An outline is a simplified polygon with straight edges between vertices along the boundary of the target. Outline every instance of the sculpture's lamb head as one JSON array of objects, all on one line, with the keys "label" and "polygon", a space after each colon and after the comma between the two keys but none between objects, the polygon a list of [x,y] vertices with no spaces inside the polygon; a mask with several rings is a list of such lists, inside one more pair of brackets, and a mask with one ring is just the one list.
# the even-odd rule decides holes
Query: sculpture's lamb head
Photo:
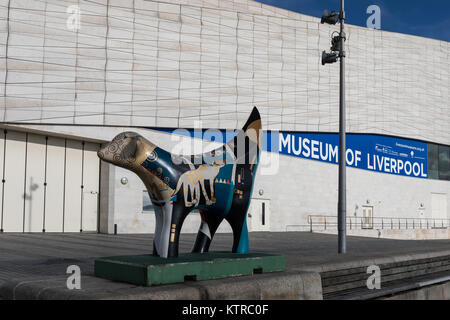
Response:
[{"label": "sculpture's lamb head", "polygon": [[[175,188],[167,187],[167,177],[165,182],[163,177],[160,173],[165,165],[158,157],[155,149],[166,153],[164,150],[160,149],[154,144],[135,132],[124,132],[119,134],[108,144],[98,151],[98,157],[104,161],[129,170],[137,174],[144,183],[148,191],[152,201],[159,201],[171,199]],[[156,169],[152,170],[153,166]]]},{"label": "sculpture's lamb head", "polygon": [[155,145],[140,135],[134,132],[124,132],[117,135],[113,140],[100,150],[98,152],[99,158],[107,162],[111,163],[120,167],[135,171],[139,169],[139,164],[143,162],[153,152],[156,147]]}]

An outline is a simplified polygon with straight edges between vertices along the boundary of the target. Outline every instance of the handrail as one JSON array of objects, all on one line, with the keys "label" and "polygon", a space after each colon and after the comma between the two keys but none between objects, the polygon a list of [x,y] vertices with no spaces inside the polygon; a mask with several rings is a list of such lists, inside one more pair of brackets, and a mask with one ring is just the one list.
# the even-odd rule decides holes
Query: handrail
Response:
[{"label": "handrail", "polygon": [[[347,217],[346,222],[348,229],[352,230],[377,229],[405,230],[410,229],[446,229],[450,228],[450,219],[425,218],[403,217],[373,217],[370,219],[363,217]],[[314,231],[314,227],[318,227],[323,231],[337,227],[337,216],[333,215],[308,215],[308,224],[312,233]]]}]

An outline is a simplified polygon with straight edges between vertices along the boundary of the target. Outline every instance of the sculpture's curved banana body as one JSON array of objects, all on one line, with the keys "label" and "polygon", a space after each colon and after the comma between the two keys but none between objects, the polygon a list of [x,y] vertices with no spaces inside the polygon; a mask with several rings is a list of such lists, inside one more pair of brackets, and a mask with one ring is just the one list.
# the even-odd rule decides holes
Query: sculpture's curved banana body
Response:
[{"label": "sculpture's curved banana body", "polygon": [[248,233],[246,223],[246,215],[250,202],[253,184],[259,159],[262,140],[260,113],[254,108],[247,123],[235,138],[221,147],[200,156],[180,156],[174,155],[158,147],[135,132],[125,132],[118,135],[106,146],[99,151],[98,155],[102,160],[133,171],[141,178],[145,185],[155,208],[156,224],[154,243],[154,254],[164,257],[177,257],[179,236],[183,222],[188,214],[196,208],[200,211],[202,220],[194,247],[192,252],[207,252],[212,239],[221,222],[226,219],[232,227],[234,239],[232,252],[248,253]]}]

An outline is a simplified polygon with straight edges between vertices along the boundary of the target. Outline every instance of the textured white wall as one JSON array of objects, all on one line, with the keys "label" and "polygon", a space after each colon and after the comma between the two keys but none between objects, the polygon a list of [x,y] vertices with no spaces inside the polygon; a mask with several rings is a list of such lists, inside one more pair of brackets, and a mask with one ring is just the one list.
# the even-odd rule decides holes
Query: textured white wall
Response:
[{"label": "textured white wall", "polygon": [[[262,114],[264,128],[303,131],[338,131],[338,64],[322,67],[320,63],[321,51],[329,48],[331,33],[338,28],[320,24],[319,19],[245,0],[174,0],[166,1],[120,0],[0,0],[0,120],[52,123],[78,123],[186,127],[193,127],[201,119],[204,127],[236,128],[242,125],[253,105],[258,105]],[[450,144],[450,108],[449,97],[450,43],[446,42],[352,26],[348,26],[347,57],[347,81],[348,131],[383,133]],[[74,32],[67,28],[67,7],[77,4],[82,12],[80,29]]]}]

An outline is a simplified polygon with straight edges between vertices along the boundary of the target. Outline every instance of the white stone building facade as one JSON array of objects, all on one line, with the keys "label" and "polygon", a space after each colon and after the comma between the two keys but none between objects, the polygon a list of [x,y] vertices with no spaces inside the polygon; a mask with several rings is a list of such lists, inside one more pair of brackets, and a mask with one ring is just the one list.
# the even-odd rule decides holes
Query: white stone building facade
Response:
[{"label": "white stone building facade", "polygon": [[[57,205],[66,213],[67,200],[80,195],[80,230],[113,232],[116,224],[119,232],[151,232],[154,224],[152,213],[143,213],[142,183],[130,173],[100,163],[87,150],[107,141],[123,130],[139,130],[151,140],[170,147],[170,136],[151,128],[193,128],[199,125],[205,128],[234,129],[242,126],[254,105],[260,110],[264,129],[298,132],[338,132],[339,64],[321,66],[321,51],[329,49],[331,36],[338,27],[320,24],[320,19],[246,0],[176,0],[158,1],[136,0],[0,0],[0,119],[7,130],[3,137],[4,172],[16,157],[26,157],[20,167],[23,183],[8,187],[11,180],[4,177],[3,190],[13,190],[18,202],[2,217],[18,212],[15,231],[38,231],[45,228],[46,215],[51,199],[47,199],[49,146],[47,136],[56,137],[64,179],[58,182],[63,190],[67,184],[67,175],[82,176],[90,169],[98,178],[88,193],[81,180],[81,191],[71,186],[75,195],[64,195]],[[450,145],[450,43],[348,25],[347,31],[347,131],[402,137],[446,146]],[[257,176],[253,198],[271,202],[268,231],[291,231],[308,229],[308,215],[335,215],[337,203],[337,166],[284,156],[280,156],[280,168],[277,176]],[[433,218],[433,194],[439,195],[441,210],[450,219],[450,181],[435,179],[416,179],[349,168],[348,215],[358,218],[363,206],[373,206],[373,216],[413,218]],[[31,227],[29,207],[39,211],[39,226]],[[194,213],[192,222],[187,222],[185,231],[195,232],[199,224]],[[80,163],[81,172],[71,172],[67,159]],[[34,183],[38,186],[33,203],[26,193]],[[83,215],[91,211],[90,219],[89,227],[83,227]],[[17,137],[10,143],[9,132],[17,132]],[[36,160],[43,165],[26,170]],[[120,184],[121,177],[128,177],[128,185]],[[73,225],[58,231],[77,230]],[[80,140],[86,143],[73,148]]]}]

